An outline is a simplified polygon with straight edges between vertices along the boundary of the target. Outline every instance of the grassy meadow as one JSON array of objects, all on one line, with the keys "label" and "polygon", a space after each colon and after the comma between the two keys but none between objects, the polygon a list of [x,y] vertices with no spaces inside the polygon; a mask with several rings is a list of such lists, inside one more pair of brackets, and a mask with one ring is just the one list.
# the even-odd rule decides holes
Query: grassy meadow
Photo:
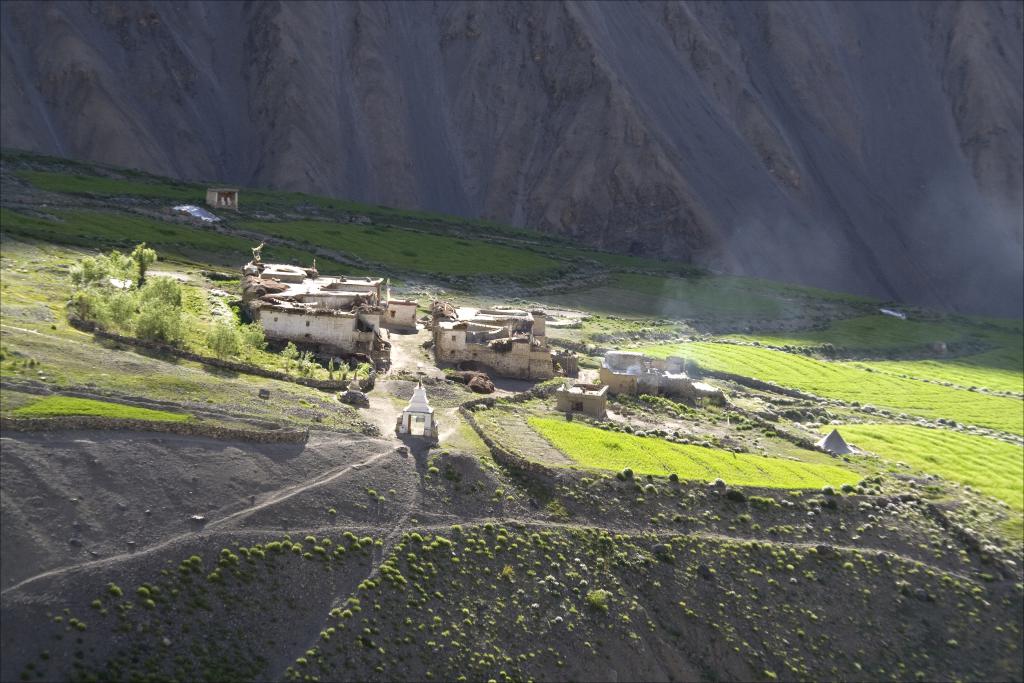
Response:
[{"label": "grassy meadow", "polygon": [[690,445],[674,444],[663,440],[607,431],[561,419],[530,417],[529,424],[556,447],[584,467],[616,471],[629,467],[636,473],[665,476],[675,472],[681,479],[711,482],[721,477],[727,484],[788,489],[817,488],[827,485],[838,487],[845,483],[856,483],[860,475],[848,469],[831,465],[806,463]]},{"label": "grassy meadow", "polygon": [[490,274],[510,276],[535,274],[556,269],[561,264],[534,251],[484,242],[382,226],[367,226],[306,220],[286,222],[252,222],[244,224],[247,230],[344,252],[366,261],[378,263],[397,270],[450,275],[471,275]]},{"label": "grassy meadow", "polygon": [[124,418],[153,421],[185,422],[191,419],[190,415],[89,399],[61,396],[50,396],[13,410],[14,417],[31,418],[41,418],[65,416],[90,416],[114,418]]},{"label": "grassy meadow", "polygon": [[1011,347],[984,353],[947,360],[924,360],[872,361],[869,366],[876,371],[884,372],[938,382],[946,382],[962,387],[980,387],[996,391],[1020,393],[1024,393],[1024,363],[1021,359],[1020,346],[1015,349]]},{"label": "grassy meadow", "polygon": [[[53,219],[31,216],[8,209],[0,209],[0,225],[4,233],[53,243],[98,248],[114,247],[125,249],[143,241],[163,255],[176,257],[195,262],[235,268],[248,259],[254,244],[252,239],[222,234],[211,228],[200,228],[188,224],[157,220],[143,216],[116,212],[88,210],[51,210]],[[278,245],[272,245],[264,250],[265,257],[287,263],[309,265],[311,258],[309,251]],[[327,272],[359,275],[365,273],[359,268],[318,257],[318,267]]]},{"label": "grassy meadow", "polygon": [[875,314],[832,322],[827,328],[781,334],[729,335],[729,337],[745,341],[754,341],[773,346],[813,346],[827,344],[848,349],[885,350],[926,345],[935,342],[958,342],[973,339],[983,339],[987,337],[977,329],[959,322],[927,320],[901,320],[890,316]]},{"label": "grassy meadow", "polygon": [[807,311],[807,305],[847,307],[863,303],[857,297],[810,288],[743,277],[695,275],[687,277],[662,276],[632,273],[615,273],[601,286],[551,297],[554,304],[578,307],[599,313],[610,313],[632,317],[728,319],[751,319],[758,320],[802,317]]},{"label": "grassy meadow", "polygon": [[[1024,511],[1024,449],[1017,445],[979,436],[910,425],[872,424],[852,424],[839,427],[846,440],[859,448],[870,451],[888,460],[904,462],[917,470],[938,475],[950,480],[971,486],[1005,502],[1018,511]],[[833,429],[829,426],[822,429]]]},{"label": "grassy meadow", "polygon": [[947,418],[958,422],[992,428],[1019,435],[1024,433],[1024,405],[1020,399],[984,394],[871,371],[856,363],[822,361],[795,354],[755,347],[721,343],[696,342],[650,346],[639,350],[655,357],[680,356],[694,361],[703,368],[751,377],[825,397],[871,405],[934,419]]}]

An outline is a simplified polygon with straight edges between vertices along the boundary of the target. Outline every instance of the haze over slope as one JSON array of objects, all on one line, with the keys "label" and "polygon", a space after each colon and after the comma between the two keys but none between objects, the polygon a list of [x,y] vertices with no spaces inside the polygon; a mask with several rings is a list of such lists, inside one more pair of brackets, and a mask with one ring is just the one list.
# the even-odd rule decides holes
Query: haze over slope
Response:
[{"label": "haze over slope", "polygon": [[677,4],[549,3],[380,3],[6,3],[2,4],[2,145],[130,166],[180,177],[284,188],[495,219],[575,236],[591,244],[692,260],[750,274],[789,279],[964,310],[1019,315],[1022,303],[1022,32],[1024,8],[1020,3]]}]

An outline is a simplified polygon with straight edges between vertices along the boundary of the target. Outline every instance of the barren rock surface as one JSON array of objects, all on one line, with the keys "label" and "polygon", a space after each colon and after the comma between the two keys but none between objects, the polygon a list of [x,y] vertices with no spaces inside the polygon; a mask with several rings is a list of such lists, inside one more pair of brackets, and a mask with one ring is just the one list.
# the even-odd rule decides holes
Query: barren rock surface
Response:
[{"label": "barren rock surface", "polygon": [[974,312],[1017,314],[1022,303],[1022,6],[1018,3],[697,3],[214,3],[4,3],[2,9],[2,145],[106,162],[187,178],[276,187],[511,222],[577,237],[580,241],[636,253],[661,254],[733,270]]}]

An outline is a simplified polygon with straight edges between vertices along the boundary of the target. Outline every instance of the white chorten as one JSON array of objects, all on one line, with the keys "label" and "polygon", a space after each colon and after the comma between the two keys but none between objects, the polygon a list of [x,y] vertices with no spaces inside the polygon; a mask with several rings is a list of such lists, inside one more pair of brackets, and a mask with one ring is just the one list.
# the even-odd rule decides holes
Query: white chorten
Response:
[{"label": "white chorten", "polygon": [[429,404],[424,387],[419,382],[410,401],[399,418],[396,430],[398,434],[406,434],[412,436],[421,436],[431,439],[437,439],[437,425],[434,419],[434,410]]}]

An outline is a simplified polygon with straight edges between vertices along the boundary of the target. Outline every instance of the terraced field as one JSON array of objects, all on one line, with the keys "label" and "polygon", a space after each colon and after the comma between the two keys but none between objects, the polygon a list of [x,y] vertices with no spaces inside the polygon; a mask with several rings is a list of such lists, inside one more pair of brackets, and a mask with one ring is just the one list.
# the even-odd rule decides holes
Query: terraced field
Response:
[{"label": "terraced field", "polygon": [[926,345],[935,342],[957,342],[972,339],[984,340],[988,337],[983,331],[968,325],[947,321],[901,320],[887,315],[869,315],[834,322],[824,329],[779,334],[729,335],[730,338],[746,341],[754,341],[773,346],[813,346],[827,344],[848,349],[885,350]]},{"label": "terraced field", "polygon": [[190,415],[89,399],[61,396],[50,396],[14,410],[13,415],[17,417],[38,418],[64,416],[89,416],[137,419],[142,420],[180,422],[190,420]]},{"label": "terraced field", "polygon": [[1015,434],[1024,434],[1024,404],[1020,399],[988,395],[870,371],[856,363],[828,362],[784,352],[754,347],[720,343],[696,342],[651,346],[639,350],[656,357],[679,356],[696,361],[701,367],[755,378],[822,396],[850,402],[858,402],[929,418],[949,418],[958,422],[992,428]]},{"label": "terraced field", "polygon": [[857,304],[863,300],[846,295],[748,278],[725,276],[703,277],[662,277],[630,273],[619,273],[612,276],[605,286],[559,295],[550,300],[555,304],[583,308],[590,311],[638,317],[721,319],[765,319],[798,318],[806,313],[805,302],[814,301],[816,306],[835,306],[844,307]]},{"label": "terraced field", "polygon": [[852,444],[893,461],[902,461],[923,472],[933,473],[953,481],[968,485],[1008,503],[1016,510],[1024,510],[1024,451],[1020,446],[984,437],[910,425],[870,424],[852,424],[841,426],[842,435]]},{"label": "terraced field", "polygon": [[533,274],[556,269],[559,263],[536,252],[479,241],[429,234],[382,226],[366,226],[318,221],[294,221],[290,222],[254,222],[245,224],[246,228],[260,233],[308,243],[349,253],[361,259],[399,269],[425,273],[436,272],[451,275],[468,275],[485,274],[516,275]]},{"label": "terraced field", "polygon": [[650,474],[664,476],[675,473],[682,479],[710,482],[720,478],[729,484],[789,489],[818,488],[827,485],[839,486],[845,483],[854,483],[861,477],[856,472],[832,465],[804,463],[698,446],[669,443],[663,440],[607,431],[558,419],[531,417],[528,423],[556,447],[584,467],[611,470],[630,468],[637,474]]},{"label": "terraced field", "polygon": [[996,391],[1024,393],[1024,361],[1021,357],[1021,347],[1008,346],[994,351],[944,361],[932,360],[886,361],[872,361],[869,366],[879,371],[939,382],[947,382],[963,387],[980,387]]},{"label": "terraced field", "polygon": [[[129,247],[144,241],[162,254],[235,268],[253,246],[252,240],[219,233],[213,230],[116,212],[84,210],[50,210],[55,220],[31,216],[8,209],[0,209],[0,227],[7,234],[32,238],[59,244],[68,244],[89,247]],[[277,245],[264,250],[264,256],[285,262],[308,264],[311,258],[309,252]],[[318,265],[325,272],[343,273],[355,275],[363,274],[360,269],[318,257]]]}]

